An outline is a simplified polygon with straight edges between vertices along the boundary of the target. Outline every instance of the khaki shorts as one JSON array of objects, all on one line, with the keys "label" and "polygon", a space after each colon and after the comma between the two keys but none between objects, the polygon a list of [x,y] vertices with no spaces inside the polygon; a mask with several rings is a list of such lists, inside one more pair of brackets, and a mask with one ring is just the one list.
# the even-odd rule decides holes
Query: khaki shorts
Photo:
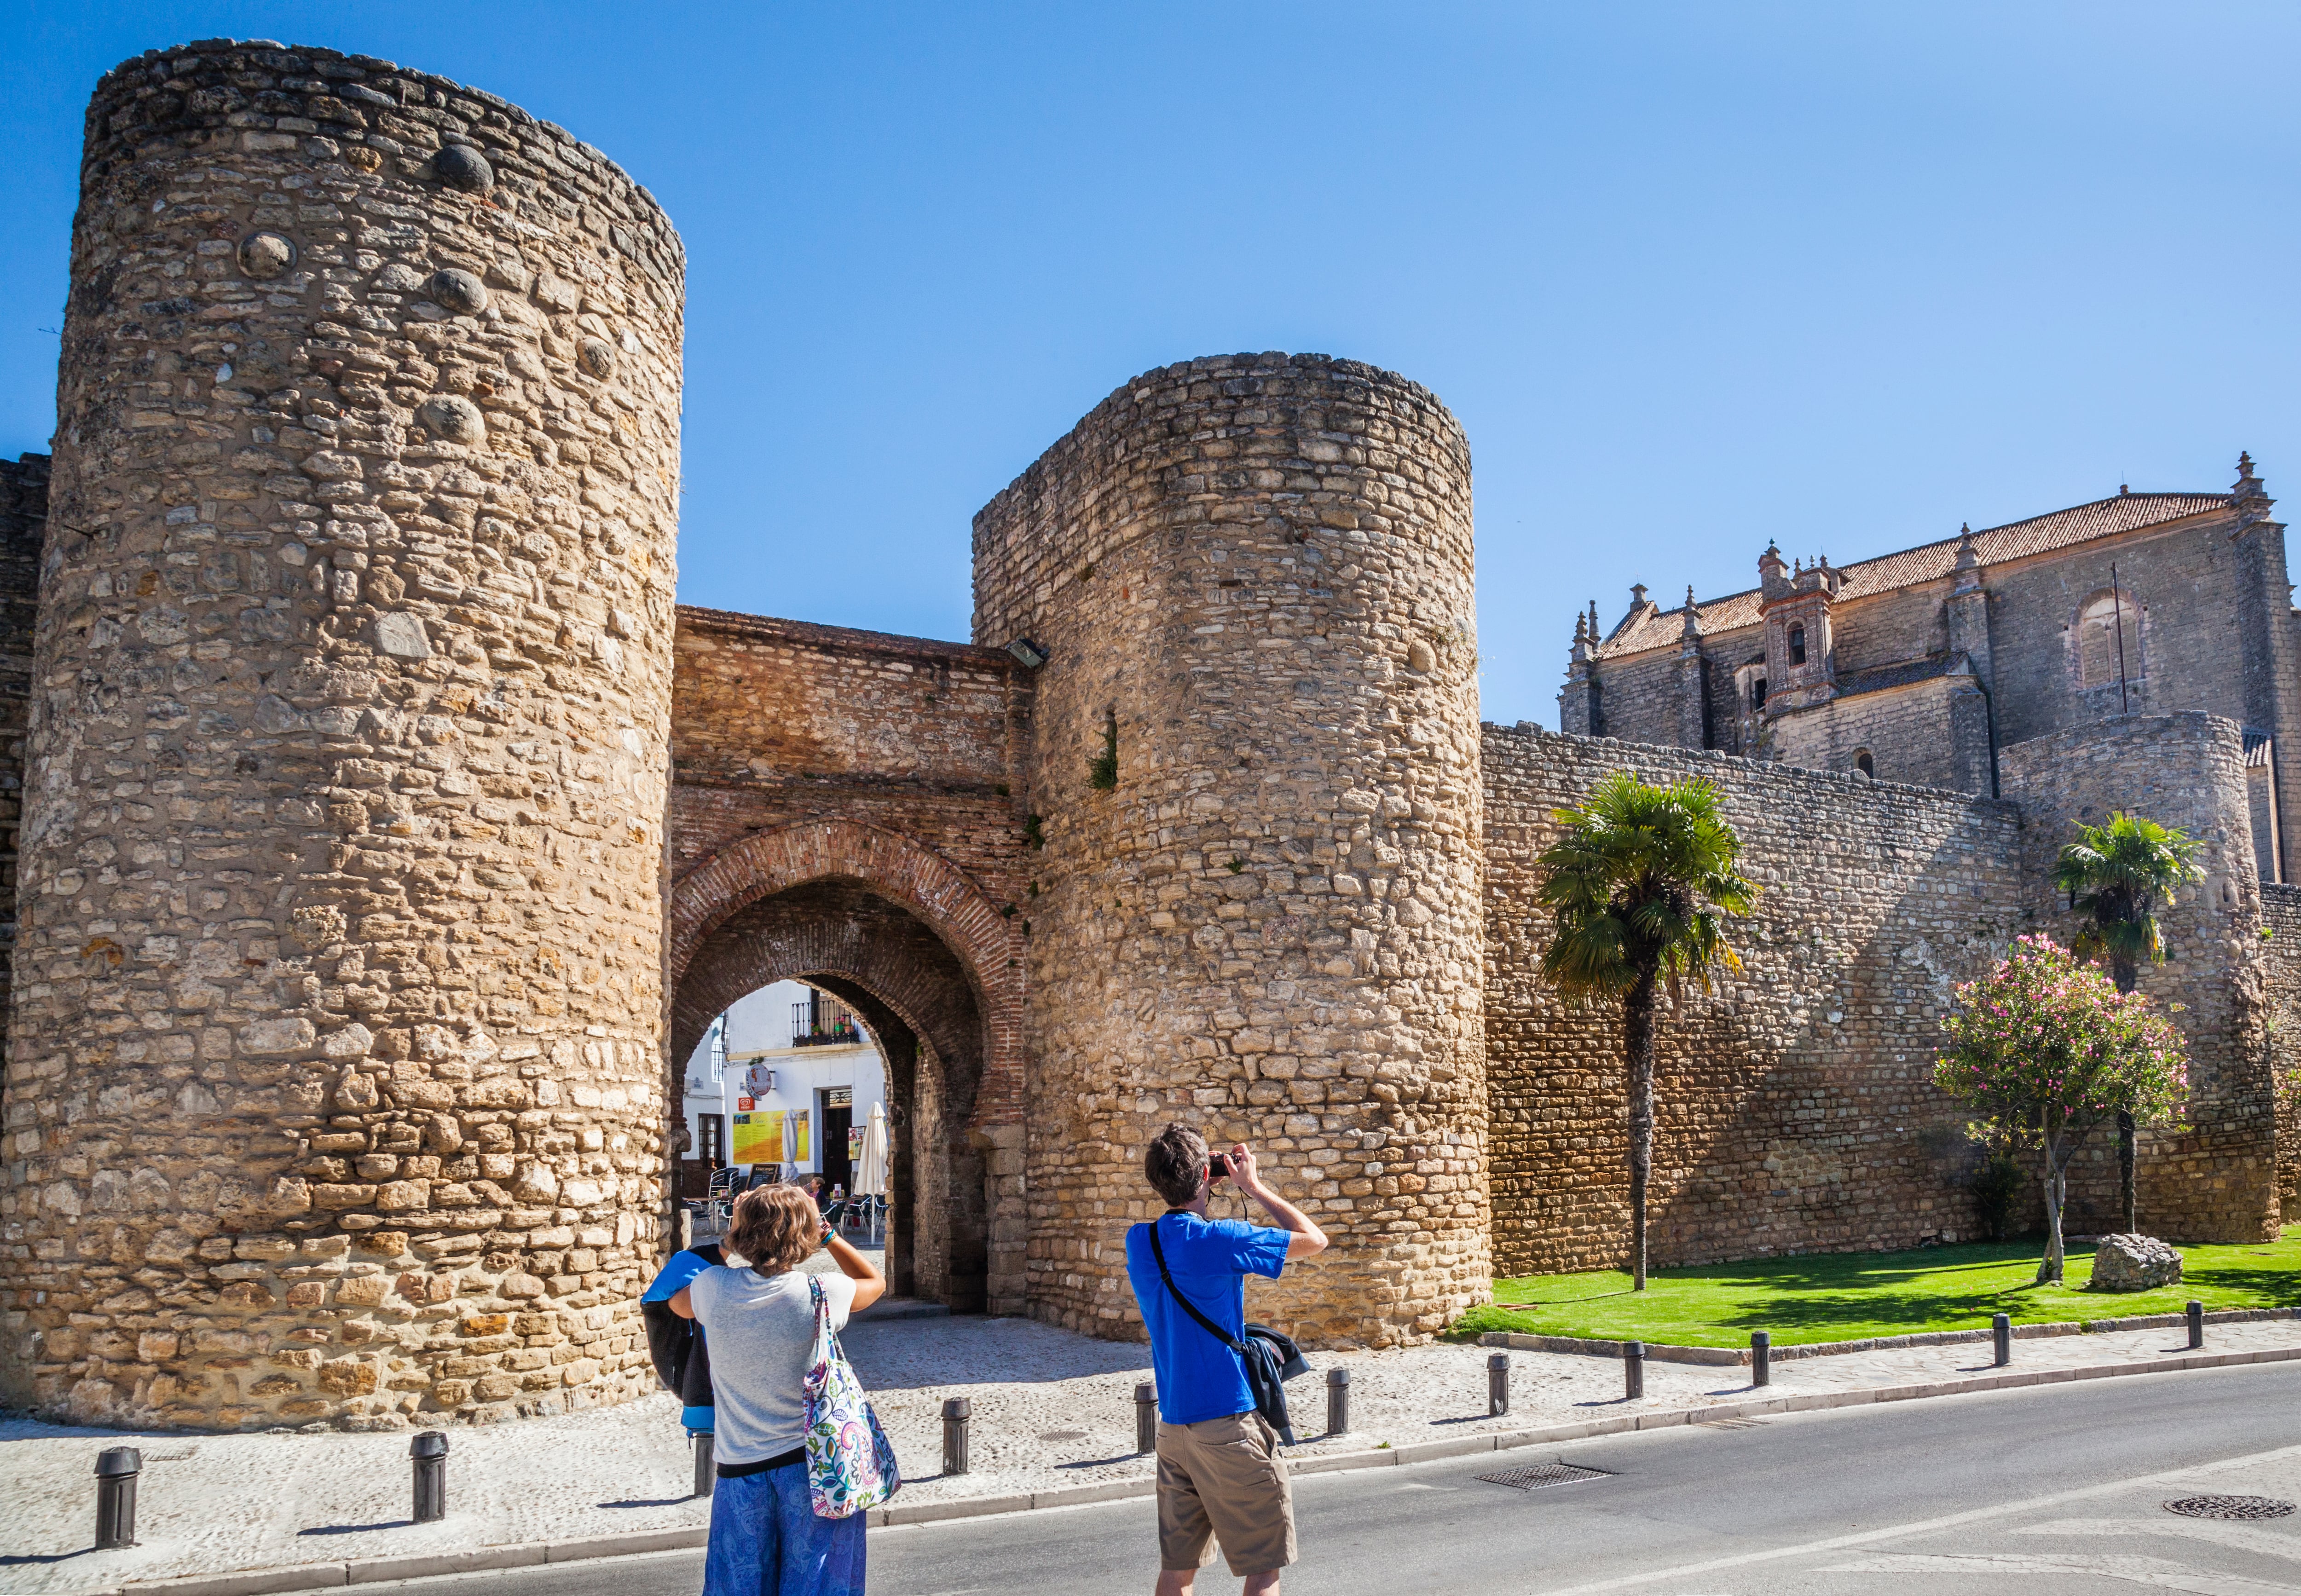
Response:
[{"label": "khaki shorts", "polygon": [[1275,1571],[1295,1562],[1297,1552],[1289,1473],[1277,1450],[1277,1435],[1258,1414],[1251,1412],[1183,1425],[1159,1423],[1157,1498],[1161,1568],[1167,1571],[1192,1570],[1212,1560],[1214,1541],[1218,1541],[1231,1573],[1242,1578]]}]

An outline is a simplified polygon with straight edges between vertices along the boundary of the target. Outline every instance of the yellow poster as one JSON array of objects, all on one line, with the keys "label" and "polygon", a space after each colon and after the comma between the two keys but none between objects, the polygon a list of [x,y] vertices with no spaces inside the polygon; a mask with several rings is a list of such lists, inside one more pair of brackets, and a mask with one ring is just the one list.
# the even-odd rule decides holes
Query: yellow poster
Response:
[{"label": "yellow poster", "polygon": [[732,1131],[732,1161],[736,1164],[781,1163],[783,1157],[783,1111],[756,1111],[733,1115]]},{"label": "yellow poster", "polygon": [[788,1132],[785,1141],[787,1161],[803,1166],[809,1161],[808,1110],[797,1110],[787,1113],[786,1123]]}]

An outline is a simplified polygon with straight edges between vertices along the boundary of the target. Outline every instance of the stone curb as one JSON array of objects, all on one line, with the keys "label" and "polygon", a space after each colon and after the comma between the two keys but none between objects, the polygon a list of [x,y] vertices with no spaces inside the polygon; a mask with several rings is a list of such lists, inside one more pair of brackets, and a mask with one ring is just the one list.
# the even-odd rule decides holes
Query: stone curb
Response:
[{"label": "stone curb", "polygon": [[[1771,1361],[1920,1347],[1972,1343],[1989,1340],[1994,1332],[1987,1329],[1920,1333],[1771,1348]],[[1496,1331],[1482,1333],[1478,1344],[1506,1349],[1620,1358],[1627,1343],[1620,1341]],[[2113,1319],[2054,1322],[2012,1326],[2012,1337],[2024,1340],[2071,1335],[2185,1326],[2185,1314],[2163,1314]],[[1752,1355],[1747,1349],[1691,1347],[1647,1341],[1643,1355],[1650,1361],[1710,1366],[1749,1366]],[[2301,1318],[2301,1308],[2213,1311],[2203,1316],[2207,1324],[2227,1324]]]},{"label": "stone curb", "polygon": [[[1720,1421],[2089,1380],[2301,1359],[2301,1346],[2233,1353],[2186,1355],[2137,1363],[2017,1372],[1917,1384],[1733,1401],[1696,1408],[1622,1416],[1519,1431],[1493,1432],[1395,1447],[1290,1458],[1290,1473],[1301,1475],[1417,1464],[1500,1450]],[[133,1582],[80,1592],[77,1596],[250,1596],[699,1548],[707,1542],[707,1526],[697,1526],[558,1541],[518,1542],[458,1552],[351,1560]],[[872,1528],[925,1524],[1153,1496],[1156,1481],[1145,1478],[873,1509]]]}]

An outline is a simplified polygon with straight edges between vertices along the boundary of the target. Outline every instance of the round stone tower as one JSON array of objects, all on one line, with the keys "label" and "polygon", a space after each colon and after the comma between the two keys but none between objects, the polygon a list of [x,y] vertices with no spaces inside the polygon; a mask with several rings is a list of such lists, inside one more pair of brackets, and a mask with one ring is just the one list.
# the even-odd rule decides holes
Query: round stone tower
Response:
[{"label": "round stone tower", "polygon": [[1037,659],[1031,808],[1043,848],[1027,915],[1035,1047],[1026,1170],[1030,1311],[1071,1327],[1119,1334],[1137,1317],[1125,1276],[1124,1227],[1162,1208],[1142,1175],[1142,1145],[1168,1119],[1194,1123],[1215,1143],[1244,1138],[1335,1241],[1328,1254],[1251,1293],[1252,1310],[1317,1345],[1388,1345],[1426,1339],[1488,1288],[1482,999],[1481,812],[1468,447],[1456,422],[1428,390],[1392,373],[1319,355],[1261,355],[1204,359],[1150,372],[1112,395],[975,518],[975,639]]},{"label": "round stone tower", "polygon": [[636,1298],[653,1258],[663,1148],[659,882],[667,756],[683,270],[682,246],[654,200],[596,150],[489,95],[372,58],[211,40],[131,60],[101,81],[88,116],[34,671],[0,1228],[6,1402],[85,1418],[223,1429],[320,1422],[365,1428],[590,1405],[644,1389]]}]

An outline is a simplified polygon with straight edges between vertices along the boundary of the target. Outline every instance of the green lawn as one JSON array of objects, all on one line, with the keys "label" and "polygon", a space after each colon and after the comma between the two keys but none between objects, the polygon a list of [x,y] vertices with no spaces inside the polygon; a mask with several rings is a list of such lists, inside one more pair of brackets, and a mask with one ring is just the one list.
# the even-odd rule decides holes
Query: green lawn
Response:
[{"label": "green lawn", "polygon": [[1651,1276],[1644,1294],[1632,1293],[1628,1274],[1613,1271],[1495,1280],[1495,1306],[1472,1309],[1449,1333],[1461,1340],[1495,1330],[1696,1346],[1745,1347],[1752,1331],[1767,1330],[1777,1346],[1945,1330],[1987,1328],[1992,1315],[2004,1311],[2017,1324],[2096,1319],[2180,1311],[2192,1299],[2213,1309],[2301,1305],[2301,1225],[2294,1225],[2273,1245],[2183,1247],[2185,1280],[2178,1286],[2138,1293],[2097,1293],[2084,1290],[2091,1274],[2091,1250],[2070,1256],[2065,1285],[2044,1288],[2033,1284],[2040,1241],[1938,1247],[1903,1252],[1817,1255],[1667,1269]]}]

